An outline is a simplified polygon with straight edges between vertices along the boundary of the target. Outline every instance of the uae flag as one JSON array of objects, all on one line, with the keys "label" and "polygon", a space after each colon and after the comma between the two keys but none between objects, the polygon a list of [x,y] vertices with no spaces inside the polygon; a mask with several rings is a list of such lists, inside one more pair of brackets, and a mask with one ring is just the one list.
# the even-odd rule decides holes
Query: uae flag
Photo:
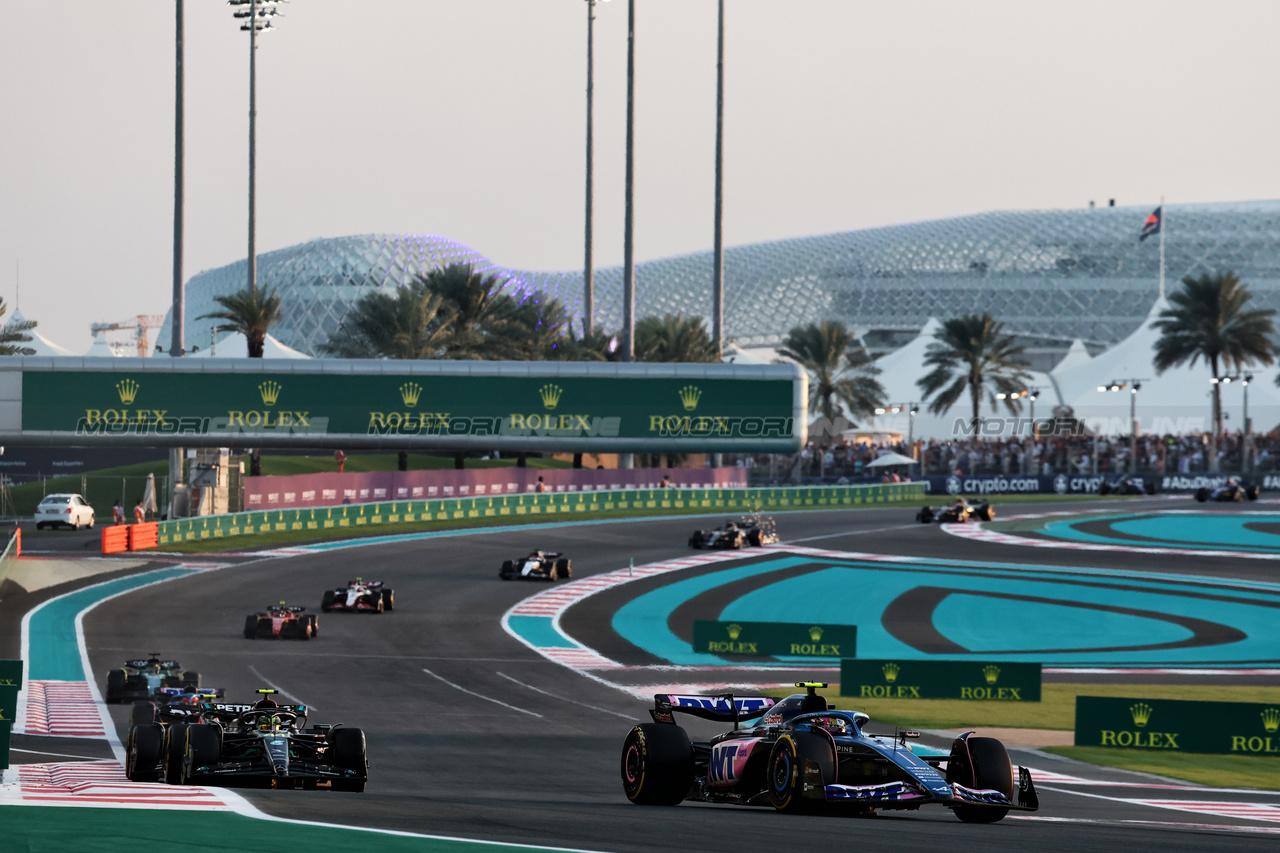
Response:
[{"label": "uae flag", "polygon": [[1162,223],[1162,206],[1156,208],[1149,216],[1145,222],[1139,237],[1140,242],[1160,232]]}]

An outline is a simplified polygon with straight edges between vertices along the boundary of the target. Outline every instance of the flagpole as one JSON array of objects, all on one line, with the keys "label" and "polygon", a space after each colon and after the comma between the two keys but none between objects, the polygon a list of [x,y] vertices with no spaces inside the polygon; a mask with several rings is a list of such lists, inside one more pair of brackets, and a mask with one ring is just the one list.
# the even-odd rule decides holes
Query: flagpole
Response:
[{"label": "flagpole", "polygon": [[1162,194],[1160,203],[1161,213],[1161,220],[1159,224],[1160,236],[1160,262],[1159,285],[1159,298],[1164,301],[1165,295],[1165,234],[1166,228],[1164,206],[1164,197]]}]

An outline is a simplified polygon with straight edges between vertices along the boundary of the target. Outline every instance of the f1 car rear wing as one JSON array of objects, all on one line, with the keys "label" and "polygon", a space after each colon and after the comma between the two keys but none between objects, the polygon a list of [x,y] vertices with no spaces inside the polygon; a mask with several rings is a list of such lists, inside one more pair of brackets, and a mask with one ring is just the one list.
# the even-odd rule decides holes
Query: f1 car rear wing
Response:
[{"label": "f1 car rear wing", "polygon": [[731,693],[710,696],[681,694],[655,694],[655,708],[650,710],[651,718],[657,723],[674,723],[673,713],[678,712],[709,720],[733,723],[736,729],[741,719],[759,716],[778,702],[776,698],[760,696],[735,696]]}]

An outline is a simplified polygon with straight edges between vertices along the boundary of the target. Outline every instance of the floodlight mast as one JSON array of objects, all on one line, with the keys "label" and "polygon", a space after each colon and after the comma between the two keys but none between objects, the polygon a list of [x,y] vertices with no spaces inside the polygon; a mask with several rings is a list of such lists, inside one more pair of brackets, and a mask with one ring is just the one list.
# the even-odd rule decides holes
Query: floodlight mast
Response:
[{"label": "floodlight mast", "polygon": [[247,270],[247,288],[250,293],[256,292],[256,89],[256,38],[258,33],[273,30],[272,19],[280,13],[277,6],[288,0],[226,0],[234,8],[233,17],[242,22],[240,30],[250,32],[250,73],[249,138],[248,239]]}]

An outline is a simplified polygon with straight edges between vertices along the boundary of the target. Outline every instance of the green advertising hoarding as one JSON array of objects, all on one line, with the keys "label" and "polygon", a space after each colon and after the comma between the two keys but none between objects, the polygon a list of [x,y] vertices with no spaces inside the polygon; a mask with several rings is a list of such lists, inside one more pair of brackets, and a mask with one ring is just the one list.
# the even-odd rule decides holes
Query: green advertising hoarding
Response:
[{"label": "green advertising hoarding", "polygon": [[16,717],[19,686],[13,685],[0,685],[0,722],[12,722]]},{"label": "green advertising hoarding", "polygon": [[15,685],[19,687],[23,684],[23,660],[0,660],[0,686]]},{"label": "green advertising hoarding", "polygon": [[1158,750],[1216,754],[1280,756],[1280,704],[1235,703],[1182,700],[1077,696],[1076,705],[1075,745]]},{"label": "green advertising hoarding", "polygon": [[561,449],[589,452],[693,449],[709,452],[753,448],[761,451],[792,452],[804,444],[807,379],[792,365],[684,365],[316,360],[293,362],[237,359],[230,367],[193,360],[155,359],[102,359],[101,369],[23,368],[26,358],[0,365],[0,439],[15,443],[84,442],[220,446],[473,447],[534,450]]},{"label": "green advertising hoarding", "polygon": [[860,698],[989,700],[1019,702],[1039,702],[1041,698],[1041,664],[968,660],[923,660],[879,659],[849,660],[841,660],[840,696]]},{"label": "green advertising hoarding", "polygon": [[856,626],[810,623],[783,623],[739,621],[729,622],[698,620],[694,622],[692,646],[695,652],[724,655],[806,657],[838,658],[856,653]]}]

